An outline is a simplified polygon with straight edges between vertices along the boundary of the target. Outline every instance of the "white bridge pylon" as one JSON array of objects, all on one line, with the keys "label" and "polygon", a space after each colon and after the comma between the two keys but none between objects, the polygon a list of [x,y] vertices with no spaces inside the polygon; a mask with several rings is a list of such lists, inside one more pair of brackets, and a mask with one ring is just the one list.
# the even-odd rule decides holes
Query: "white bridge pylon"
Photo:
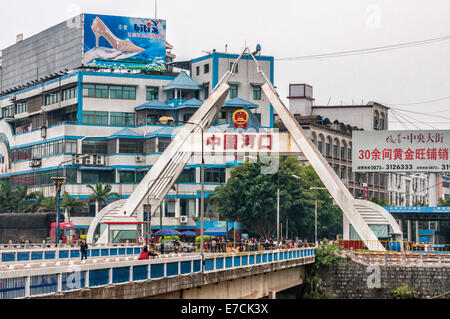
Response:
[{"label": "white bridge pylon", "polygon": [[[209,97],[190,119],[191,124],[185,124],[164,152],[143,179],[128,199],[115,202],[102,209],[94,219],[90,226],[87,237],[88,243],[109,243],[110,231],[103,231],[98,239],[94,242],[94,234],[99,225],[106,222],[121,222],[130,223],[143,221],[143,212],[138,210],[147,198],[151,207],[152,216],[160,206],[163,200],[193,155],[199,153],[203,144],[205,153],[222,154],[229,152],[238,153],[235,149],[220,149],[208,150],[207,137],[212,134],[206,132],[202,142],[200,127],[207,132],[222,106],[226,100],[229,90],[228,80],[233,75],[232,71],[228,71],[218,84]],[[353,227],[356,232],[370,250],[383,251],[385,250],[356,207],[354,198],[319,151],[309,140],[299,124],[283,103],[257,61],[247,47],[234,63],[234,67],[246,52],[251,55],[257,66],[258,71],[263,77],[266,83],[262,87],[264,93],[271,103],[289,133],[255,133],[255,138],[259,140],[265,136],[265,149],[240,149],[244,153],[263,153],[267,155],[296,155],[303,154],[310,163],[329,192],[343,212],[345,218]],[[389,222],[394,234],[402,234],[395,220],[391,218]],[[272,135],[267,143],[267,135]],[[270,149],[266,146],[270,143]]]}]

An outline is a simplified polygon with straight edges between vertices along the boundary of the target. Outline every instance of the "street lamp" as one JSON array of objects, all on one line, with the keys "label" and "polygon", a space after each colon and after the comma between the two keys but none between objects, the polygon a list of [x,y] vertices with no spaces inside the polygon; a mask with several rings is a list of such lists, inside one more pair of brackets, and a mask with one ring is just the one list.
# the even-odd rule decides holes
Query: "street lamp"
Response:
[{"label": "street lamp", "polygon": [[197,126],[201,131],[201,154],[202,159],[201,168],[201,213],[200,211],[201,217],[201,225],[200,223],[201,231],[201,238],[200,243],[201,247],[202,267],[204,263],[204,234],[203,236],[204,230],[204,172],[205,168],[204,153],[204,129],[198,124],[193,122],[185,121],[178,121],[171,117],[162,117],[158,120],[163,124],[171,123],[191,124]]},{"label": "street lamp", "polygon": [[[315,204],[315,243],[317,246],[318,241],[317,236],[317,197],[316,195]],[[323,187],[310,187],[310,190],[327,190],[327,188]]]},{"label": "street lamp", "polygon": [[[60,209],[60,202],[62,183],[63,185],[67,177],[60,177],[59,174],[59,169],[62,164],[70,162],[73,162],[73,159],[69,159],[71,160],[66,160],[59,163],[57,167],[57,176],[55,177],[51,177],[55,185],[57,200],[57,207],[56,228],[56,236],[55,243],[57,247],[59,244],[59,229]],[[83,159],[89,156],[90,155],[84,155],[79,158]]]}]

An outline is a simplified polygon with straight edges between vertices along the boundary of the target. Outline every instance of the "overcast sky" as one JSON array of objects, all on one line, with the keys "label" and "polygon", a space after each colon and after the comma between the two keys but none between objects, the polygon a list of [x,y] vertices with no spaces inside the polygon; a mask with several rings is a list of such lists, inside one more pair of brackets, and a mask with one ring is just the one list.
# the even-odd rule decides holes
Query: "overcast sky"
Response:
[{"label": "overcast sky", "polygon": [[[225,1],[207,0],[158,0],[157,18],[167,20],[167,40],[173,45],[177,60],[186,60],[204,55],[203,50],[224,51],[227,43],[229,52],[239,53],[246,45],[253,49],[259,42],[262,47],[262,55],[274,55],[275,59],[369,48],[436,38],[450,35],[450,1],[446,0],[384,0],[317,0],[311,1],[289,0],[229,0]],[[275,62],[275,84],[283,98],[288,96],[288,83],[307,83],[313,86],[317,105],[327,105],[331,97],[330,105],[347,104],[375,101],[406,110],[429,114],[401,113],[411,121],[429,123],[414,123],[418,127],[425,129],[439,128],[450,129],[450,40],[431,44],[377,53],[325,59]],[[15,43],[16,34],[23,33],[25,38],[74,16],[80,12],[155,18],[154,0],[114,1],[98,0],[80,1],[52,0],[30,1],[16,0],[4,5],[0,14],[0,48],[5,48]],[[390,112],[390,129],[415,129],[412,124],[393,123],[397,120]],[[419,102],[435,101],[430,103]]]}]

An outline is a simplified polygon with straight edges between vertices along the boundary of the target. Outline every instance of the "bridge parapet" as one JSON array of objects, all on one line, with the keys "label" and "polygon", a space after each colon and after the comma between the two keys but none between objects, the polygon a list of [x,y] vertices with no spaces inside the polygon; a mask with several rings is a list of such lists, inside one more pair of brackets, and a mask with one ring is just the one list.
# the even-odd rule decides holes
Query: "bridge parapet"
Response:
[{"label": "bridge parapet", "polygon": [[194,276],[222,271],[256,266],[271,265],[288,261],[304,261],[308,263],[314,262],[315,248],[298,248],[294,249],[228,254],[217,254],[205,255],[204,267],[202,271],[202,256],[198,254],[180,254],[164,255],[148,260],[137,260],[137,256],[133,257],[113,257],[94,259],[83,262],[79,261],[66,265],[57,262],[36,269],[32,268],[12,269],[0,271],[0,299],[27,298],[49,296],[83,290],[87,288],[95,288],[113,286],[119,284],[145,282],[163,279],[178,278],[190,275]]}]

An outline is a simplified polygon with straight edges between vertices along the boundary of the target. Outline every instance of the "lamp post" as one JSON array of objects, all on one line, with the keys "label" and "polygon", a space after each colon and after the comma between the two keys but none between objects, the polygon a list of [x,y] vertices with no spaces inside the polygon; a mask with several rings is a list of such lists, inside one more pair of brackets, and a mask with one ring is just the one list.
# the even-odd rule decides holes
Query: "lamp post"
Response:
[{"label": "lamp post", "polygon": [[187,124],[191,124],[197,126],[201,131],[201,158],[202,156],[201,163],[201,198],[200,209],[201,221],[200,225],[201,229],[201,237],[200,241],[202,261],[202,268],[203,270],[204,258],[204,234],[203,236],[204,230],[204,172],[205,168],[204,153],[204,129],[198,124],[193,122],[185,121],[177,121],[172,118],[174,117],[161,117],[159,121],[164,124],[171,122],[176,123]]},{"label": "lamp post", "polygon": [[[317,235],[317,206],[318,200],[317,202],[317,197],[316,195],[315,204],[315,242],[316,246],[318,242]],[[323,187],[310,187],[310,190],[327,190],[327,188]]]},{"label": "lamp post", "polygon": [[[73,162],[73,159],[69,159],[71,160],[66,160],[59,163],[57,167],[57,176],[55,177],[51,177],[55,185],[56,194],[57,200],[57,207],[56,228],[56,236],[55,243],[57,247],[59,244],[59,229],[60,209],[60,202],[62,183],[63,185],[67,177],[60,177],[59,174],[59,169],[62,164],[70,162]],[[81,157],[79,158],[83,159],[89,156],[90,155],[85,155]]]}]

